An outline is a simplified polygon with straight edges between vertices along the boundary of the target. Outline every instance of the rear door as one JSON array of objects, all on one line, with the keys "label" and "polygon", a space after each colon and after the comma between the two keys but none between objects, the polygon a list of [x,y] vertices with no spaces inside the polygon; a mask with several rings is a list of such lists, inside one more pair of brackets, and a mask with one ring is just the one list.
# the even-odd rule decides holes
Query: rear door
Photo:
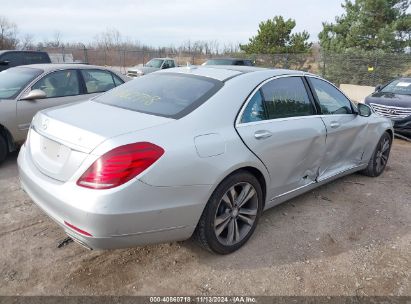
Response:
[{"label": "rear door", "polygon": [[33,100],[18,100],[17,105],[17,119],[20,132],[27,132],[33,116],[39,111],[43,109],[61,105],[82,100],[84,97],[81,88],[77,70],[71,69],[66,70],[61,70],[49,73],[35,83],[31,88],[31,90],[39,89],[44,91],[47,97],[45,99]]},{"label": "rear door", "polygon": [[364,150],[363,144],[367,131],[367,119],[356,114],[349,99],[330,83],[321,79],[313,77],[307,77],[312,89],[313,94],[321,109],[321,117],[324,122],[327,131],[326,146],[326,153],[320,167],[320,175],[319,180],[322,180],[342,172],[358,166],[361,162]]},{"label": "rear door", "polygon": [[263,84],[254,92],[244,108],[236,124],[237,130],[244,142],[249,148],[266,166],[271,176],[271,183],[268,190],[268,199],[272,199],[315,182],[325,151],[325,141],[326,133],[323,121],[317,114],[312,98],[307,90],[307,86],[304,79],[300,77],[283,77],[270,80]]}]

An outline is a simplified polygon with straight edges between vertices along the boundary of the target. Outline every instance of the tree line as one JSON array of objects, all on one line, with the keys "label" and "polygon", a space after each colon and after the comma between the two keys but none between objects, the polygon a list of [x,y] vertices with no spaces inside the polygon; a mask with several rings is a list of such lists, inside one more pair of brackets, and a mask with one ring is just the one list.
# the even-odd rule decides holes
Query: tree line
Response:
[{"label": "tree line", "polygon": [[[156,48],[123,37],[117,29],[109,29],[95,36],[92,42],[86,45],[82,43],[63,43],[60,32],[56,32],[52,39],[35,43],[32,35],[19,36],[16,24],[0,16],[0,49],[36,49],[65,47],[70,48],[94,48],[110,50],[115,49],[157,51],[172,53],[181,52],[207,54],[218,54],[242,52],[248,54],[267,54],[306,53],[311,50],[310,36],[307,31],[295,32],[296,21],[292,19],[286,19],[281,16],[276,16],[260,23],[256,35],[250,38],[247,44],[231,43],[226,43],[222,45],[216,40],[205,41],[201,40],[194,41],[188,40],[177,46],[172,46]],[[407,11],[410,6],[410,0],[346,0],[342,5],[344,12],[341,16],[337,16],[334,23],[324,22],[322,30],[318,37],[321,48],[324,52],[341,53],[359,53],[363,54],[386,53],[404,53],[411,48],[411,16]]]}]

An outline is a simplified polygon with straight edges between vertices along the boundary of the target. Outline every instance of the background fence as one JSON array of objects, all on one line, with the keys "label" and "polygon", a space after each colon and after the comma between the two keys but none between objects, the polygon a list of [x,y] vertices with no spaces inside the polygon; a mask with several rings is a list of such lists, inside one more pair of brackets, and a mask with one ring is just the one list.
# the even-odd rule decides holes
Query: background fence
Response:
[{"label": "background fence", "polygon": [[391,79],[400,76],[407,76],[411,74],[411,54],[367,54],[355,53],[337,54],[315,51],[308,54],[300,54],[248,55],[241,53],[218,55],[185,52],[171,53],[164,51],[156,51],[112,49],[66,48],[49,48],[43,49],[50,54],[53,62],[82,62],[96,65],[117,67],[122,73],[126,73],[128,67],[144,64],[152,58],[159,57],[170,57],[175,59],[179,65],[193,64],[198,65],[211,58],[224,57],[236,57],[252,59],[257,66],[263,67],[293,69],[306,71],[320,75],[339,85],[344,83],[351,84],[373,86],[385,83]]}]

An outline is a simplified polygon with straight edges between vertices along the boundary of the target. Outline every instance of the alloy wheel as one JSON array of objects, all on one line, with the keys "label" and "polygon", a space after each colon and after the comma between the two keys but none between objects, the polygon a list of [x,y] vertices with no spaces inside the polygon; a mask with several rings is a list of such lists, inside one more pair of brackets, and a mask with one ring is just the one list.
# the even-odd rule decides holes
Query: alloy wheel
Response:
[{"label": "alloy wheel", "polygon": [[257,215],[259,202],[257,193],[254,187],[249,182],[242,182],[231,187],[222,197],[217,208],[214,221],[214,228],[215,234],[220,243],[227,245],[233,245],[242,241],[248,234],[254,225]]},{"label": "alloy wheel", "polygon": [[390,140],[388,137],[384,137],[380,142],[377,149],[376,154],[375,162],[376,164],[376,169],[377,173],[381,173],[384,169],[388,161],[389,154],[390,150]]}]

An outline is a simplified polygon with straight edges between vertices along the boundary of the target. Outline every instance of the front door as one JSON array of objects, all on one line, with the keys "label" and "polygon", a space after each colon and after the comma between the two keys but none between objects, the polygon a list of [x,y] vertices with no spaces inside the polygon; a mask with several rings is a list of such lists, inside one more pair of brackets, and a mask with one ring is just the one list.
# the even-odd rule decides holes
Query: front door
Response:
[{"label": "front door", "polygon": [[363,143],[367,132],[367,119],[356,114],[351,103],[347,97],[331,84],[321,79],[313,77],[307,77],[312,88],[313,93],[321,109],[322,114],[321,117],[326,127],[327,132],[326,143],[326,152],[320,167],[320,174],[319,181],[358,166],[362,161],[364,147]]}]

